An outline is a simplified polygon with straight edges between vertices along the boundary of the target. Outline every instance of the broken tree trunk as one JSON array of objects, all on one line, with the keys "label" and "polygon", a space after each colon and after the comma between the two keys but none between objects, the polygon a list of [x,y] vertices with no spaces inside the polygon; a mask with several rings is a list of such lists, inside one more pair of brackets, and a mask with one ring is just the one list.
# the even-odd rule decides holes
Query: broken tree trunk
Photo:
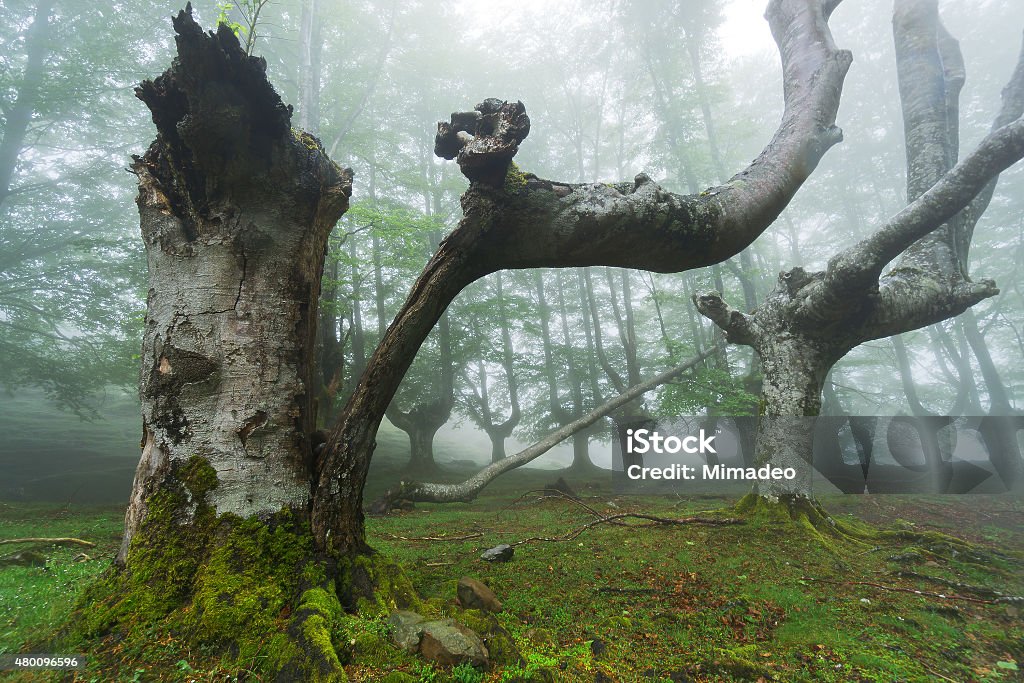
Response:
[{"label": "broken tree trunk", "polygon": [[280,680],[344,680],[344,672],[330,641],[344,610],[374,583],[365,579],[381,565],[368,556],[329,563],[318,552],[308,525],[317,473],[309,438],[314,429],[313,400],[317,385],[313,370],[318,301],[327,236],[348,206],[353,174],[330,161],[316,137],[291,129],[291,113],[266,79],[266,61],[246,55],[228,26],[205,34],[186,8],[173,19],[178,55],[166,73],[135,90],[151,111],[158,137],[132,167],[139,181],[138,207],[150,273],[140,389],[143,418],[143,448],[126,517],[126,530],[116,567],[86,592],[70,625],[82,638],[95,639],[117,628],[133,651],[146,653],[154,641],[143,634],[166,629],[203,648],[220,648],[242,670],[271,671]]}]

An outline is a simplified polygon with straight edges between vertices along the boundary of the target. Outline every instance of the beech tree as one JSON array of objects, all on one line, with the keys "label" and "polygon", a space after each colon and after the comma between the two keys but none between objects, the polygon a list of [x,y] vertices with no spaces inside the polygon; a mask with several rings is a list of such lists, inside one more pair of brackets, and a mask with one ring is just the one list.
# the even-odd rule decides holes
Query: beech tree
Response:
[{"label": "beech tree", "polygon": [[771,224],[829,148],[841,141],[843,135],[835,123],[843,80],[853,55],[836,47],[826,22],[839,2],[814,0],[775,0],[766,13],[783,61],[785,113],[773,139],[753,162],[726,183],[694,195],[680,195],[669,192],[642,173],[629,183],[575,183],[546,180],[518,170],[511,162],[531,126],[523,104],[488,98],[473,111],[453,114],[450,121],[439,123],[435,151],[442,157],[456,160],[471,185],[462,198],[464,215],[458,227],[446,237],[412,289],[409,297],[378,345],[325,447],[312,507],[312,527],[319,547],[328,552],[352,553],[366,551],[361,498],[378,425],[418,347],[453,298],[470,282],[499,269],[607,265],[674,273],[713,264],[739,252]]},{"label": "beech tree", "polygon": [[[353,175],[330,160],[316,137],[291,129],[291,112],[269,84],[262,59],[246,55],[228,27],[204,34],[187,9],[174,19],[178,56],[168,71],[137,89],[157,126],[157,139],[132,168],[139,177],[138,206],[151,272],[142,360],[143,451],[132,492],[118,568],[93,590],[80,618],[86,633],[98,634],[148,618],[183,625],[200,641],[227,644],[285,679],[340,679],[345,675],[330,640],[342,608],[396,607],[416,600],[400,570],[370,549],[364,531],[363,492],[378,427],[418,349],[458,293],[475,280],[502,269],[604,265],[674,273],[717,263],[740,252],[774,221],[829,149],[843,139],[835,119],[851,54],[835,46],[827,22],[839,0],[772,0],[766,16],[782,56],[785,111],[775,135],[755,161],[723,184],[688,196],[669,192],[643,173],[624,183],[579,183],[548,180],[521,171],[511,162],[531,127],[523,103],[491,99],[438,125],[435,152],[456,162],[471,184],[462,198],[463,219],[439,246],[381,339],[319,454],[312,447],[316,382],[313,365],[319,289],[328,234],[349,203]],[[1024,127],[1018,122],[1001,129],[906,212],[840,276],[858,281],[854,270],[928,233],[923,224],[948,219],[1000,169],[1024,155]],[[966,282],[953,290],[965,306],[991,288]],[[791,375],[766,367],[765,375],[785,389]]]},{"label": "beech tree", "polygon": [[[1024,120],[1024,52],[1003,95],[1002,106],[989,135],[959,164],[959,94],[966,74],[958,44],[941,23],[936,0],[897,0],[893,22],[906,143],[908,206],[890,219],[871,236],[831,257],[826,271],[809,273],[799,266],[780,274],[776,289],[750,314],[731,308],[716,291],[693,298],[698,310],[726,332],[728,341],[753,347],[761,360],[764,375],[762,399],[763,409],[757,432],[755,463],[797,469],[796,479],[759,481],[756,493],[767,498],[809,498],[812,422],[801,418],[820,414],[822,386],[831,367],[854,347],[866,341],[903,333],[961,314],[975,304],[999,292],[992,280],[973,281],[967,274],[967,256],[974,228],[990,202],[999,173],[1020,159],[1024,146]],[[1000,473],[1020,466],[1011,434],[992,434],[998,446],[992,449]],[[895,267],[883,274],[885,267],[896,259]]]}]

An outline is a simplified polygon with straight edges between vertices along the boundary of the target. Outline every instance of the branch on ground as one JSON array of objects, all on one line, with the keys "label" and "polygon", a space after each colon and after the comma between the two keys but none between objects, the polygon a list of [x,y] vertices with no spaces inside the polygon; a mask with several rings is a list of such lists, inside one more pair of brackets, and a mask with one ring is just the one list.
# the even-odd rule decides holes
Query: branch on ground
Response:
[{"label": "branch on ground", "polygon": [[56,545],[76,545],[86,547],[95,547],[95,543],[76,538],[67,538],[63,537],[59,538],[27,537],[28,538],[6,539],[0,540],[0,545],[10,544],[27,543],[47,544]]}]

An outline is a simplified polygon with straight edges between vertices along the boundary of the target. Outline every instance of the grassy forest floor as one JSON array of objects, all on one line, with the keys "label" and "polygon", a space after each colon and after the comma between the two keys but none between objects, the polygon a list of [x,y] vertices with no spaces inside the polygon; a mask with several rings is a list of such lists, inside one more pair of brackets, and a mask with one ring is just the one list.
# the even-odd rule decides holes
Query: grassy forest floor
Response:
[{"label": "grassy forest floor", "polygon": [[[455,583],[464,575],[487,582],[505,604],[497,620],[515,639],[525,658],[523,664],[479,672],[467,667],[438,668],[388,645],[386,617],[358,622],[368,635],[357,639],[347,672],[353,681],[692,681],[1019,681],[1024,663],[1024,604],[992,603],[991,589],[1010,596],[1024,595],[1024,502],[1010,497],[962,497],[838,496],[822,501],[838,521],[858,518],[905,534],[867,543],[827,540],[796,532],[794,525],[761,518],[736,527],[666,526],[632,529],[602,523],[569,540],[522,542],[510,563],[490,564],[477,559],[483,548],[538,537],[560,537],[595,519],[583,507],[568,500],[521,493],[551,482],[552,473],[521,471],[505,476],[473,504],[429,505],[367,521],[373,546],[402,562],[420,595],[454,607]],[[83,560],[80,548],[48,548],[46,567],[0,567],[0,653],[14,652],[60,627],[82,587],[107,567],[119,543],[122,508],[21,504],[0,504],[0,538],[31,536],[75,536],[99,543]],[[226,681],[238,678],[217,656],[188,650],[171,634],[154,634],[159,660],[137,661],[108,641],[104,658],[124,657],[118,680]],[[587,504],[604,514],[639,512],[678,518],[732,502],[711,498],[691,500],[611,495],[601,474],[590,483],[569,478]],[[916,531],[949,534],[977,543],[977,551],[965,551],[932,535],[923,541]],[[69,681],[106,681],[110,672],[76,671]],[[17,680],[52,680],[52,673]]]}]

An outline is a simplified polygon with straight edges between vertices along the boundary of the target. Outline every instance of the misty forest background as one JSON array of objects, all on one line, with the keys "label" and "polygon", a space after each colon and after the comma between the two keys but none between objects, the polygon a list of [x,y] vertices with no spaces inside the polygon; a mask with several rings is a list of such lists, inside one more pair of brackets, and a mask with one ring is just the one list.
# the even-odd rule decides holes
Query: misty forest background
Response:
[{"label": "misty forest background", "polygon": [[[642,170],[672,191],[694,193],[723,180],[757,154],[782,115],[778,57],[765,22],[739,18],[763,11],[762,3],[658,0],[508,3],[282,0],[230,7],[196,2],[199,23],[212,27],[220,17],[241,27],[241,39],[267,60],[270,80],[296,109],[295,126],[316,133],[332,158],[356,171],[354,202],[331,236],[321,304],[319,416],[328,425],[425,261],[460,217],[459,198],[467,184],[456,165],[433,156],[435,123],[488,97],[524,101],[534,124],[516,162],[525,172],[583,182],[623,180]],[[153,125],[132,87],[162,71],[173,57],[169,16],[180,7],[162,0],[92,3],[76,0],[0,1],[0,478],[0,500],[126,502],[139,452],[138,359],[146,293],[146,266],[134,203],[137,182],[124,168],[154,137]],[[486,463],[576,418],[630,386],[708,350],[714,350],[700,370],[647,396],[646,408],[651,415],[756,413],[750,349],[729,346],[689,301],[694,292],[716,289],[749,308],[771,288],[779,271],[799,264],[812,271],[906,204],[903,130],[894,65],[889,0],[843,3],[830,22],[838,44],[855,53],[838,118],[846,140],[830,152],[781,217],[743,255],[713,268],[671,276],[608,268],[504,272],[475,283],[460,295],[417,356],[381,431],[376,461],[410,464],[419,475],[438,475],[434,468]],[[913,333],[860,346],[838,364],[826,386],[823,414],[1011,414],[1024,406],[1024,167],[1005,172],[972,243],[970,273],[995,279],[1002,291],[960,317]],[[971,149],[989,130],[1016,55],[1024,13],[1020,0],[941,2],[944,22],[961,42],[969,75],[961,98],[962,148]],[[604,421],[531,464],[586,472],[611,465],[611,423]],[[253,31],[251,12],[262,5]]]}]

